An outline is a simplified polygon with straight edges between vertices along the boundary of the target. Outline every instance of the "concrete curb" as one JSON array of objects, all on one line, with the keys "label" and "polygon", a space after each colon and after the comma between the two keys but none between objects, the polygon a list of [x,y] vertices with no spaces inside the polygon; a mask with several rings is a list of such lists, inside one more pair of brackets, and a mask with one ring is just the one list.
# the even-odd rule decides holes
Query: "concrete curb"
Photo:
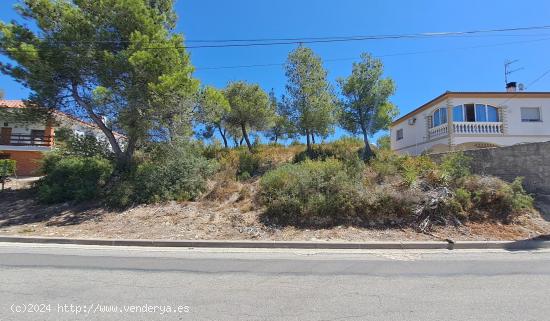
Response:
[{"label": "concrete curb", "polygon": [[419,242],[337,242],[283,241],[243,241],[203,240],[159,240],[137,239],[95,239],[36,237],[4,236],[0,236],[0,242],[5,243],[62,244],[87,245],[122,246],[168,247],[209,248],[255,248],[300,249],[418,249],[494,249],[517,250],[532,250],[546,248],[550,248],[550,241],[540,240],[504,241],[461,241],[455,242],[451,241],[443,242],[431,241]]}]

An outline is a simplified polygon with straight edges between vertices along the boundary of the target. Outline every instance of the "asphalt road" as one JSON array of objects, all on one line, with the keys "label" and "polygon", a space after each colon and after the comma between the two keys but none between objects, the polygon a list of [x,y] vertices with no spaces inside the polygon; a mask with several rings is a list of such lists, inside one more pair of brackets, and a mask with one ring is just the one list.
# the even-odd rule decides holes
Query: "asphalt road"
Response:
[{"label": "asphalt road", "polygon": [[0,320],[220,320],[429,320],[550,320],[550,250],[526,252],[484,251],[385,251],[249,250],[114,248],[93,246],[0,244]]}]

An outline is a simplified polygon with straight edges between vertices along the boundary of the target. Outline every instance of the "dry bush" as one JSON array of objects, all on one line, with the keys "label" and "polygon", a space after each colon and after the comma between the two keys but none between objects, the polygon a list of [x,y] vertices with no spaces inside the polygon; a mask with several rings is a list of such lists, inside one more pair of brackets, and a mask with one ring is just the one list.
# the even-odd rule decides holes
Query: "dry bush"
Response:
[{"label": "dry bush", "polygon": [[508,183],[496,177],[474,175],[463,178],[459,183],[460,186],[455,193],[454,199],[460,206],[460,210],[467,215],[469,219],[478,221],[489,220],[499,220],[505,222],[510,222],[515,216],[533,208],[533,198],[525,192],[522,186],[522,178],[516,178],[513,183]]}]

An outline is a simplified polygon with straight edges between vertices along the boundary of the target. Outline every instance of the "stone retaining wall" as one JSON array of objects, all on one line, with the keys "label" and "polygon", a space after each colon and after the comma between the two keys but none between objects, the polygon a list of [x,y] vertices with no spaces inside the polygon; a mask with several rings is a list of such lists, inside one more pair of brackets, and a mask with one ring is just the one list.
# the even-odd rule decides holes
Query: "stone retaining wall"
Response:
[{"label": "stone retaining wall", "polygon": [[[511,181],[520,176],[525,177],[524,186],[527,191],[531,193],[550,194],[550,142],[532,143],[513,145],[513,146],[473,150],[464,151],[464,154],[472,157],[472,172],[476,174],[497,176],[507,181]],[[429,155],[435,160],[439,162],[446,153]]]}]

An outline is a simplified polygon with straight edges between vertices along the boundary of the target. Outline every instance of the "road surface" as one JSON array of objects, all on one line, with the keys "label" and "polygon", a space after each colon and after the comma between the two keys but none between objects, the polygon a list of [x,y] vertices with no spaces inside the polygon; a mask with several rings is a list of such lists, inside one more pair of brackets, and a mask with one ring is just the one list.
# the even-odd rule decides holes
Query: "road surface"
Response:
[{"label": "road surface", "polygon": [[544,250],[526,252],[486,251],[442,251],[279,250],[167,249],[58,245],[0,244],[0,320],[214,320],[218,321],[235,320],[428,320],[550,320],[550,251]]}]

